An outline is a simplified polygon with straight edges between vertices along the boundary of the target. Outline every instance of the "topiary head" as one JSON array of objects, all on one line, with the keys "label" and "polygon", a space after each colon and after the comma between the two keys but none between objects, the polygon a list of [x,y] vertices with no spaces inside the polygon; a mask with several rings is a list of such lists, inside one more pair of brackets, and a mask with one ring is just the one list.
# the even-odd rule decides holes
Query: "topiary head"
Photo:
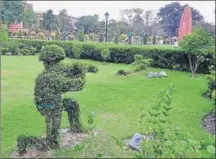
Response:
[{"label": "topiary head", "polygon": [[66,55],[64,49],[62,47],[55,45],[46,45],[48,46],[44,46],[41,51],[39,58],[40,61],[43,61],[45,67],[48,67],[56,64],[60,62],[60,61],[65,59]]}]

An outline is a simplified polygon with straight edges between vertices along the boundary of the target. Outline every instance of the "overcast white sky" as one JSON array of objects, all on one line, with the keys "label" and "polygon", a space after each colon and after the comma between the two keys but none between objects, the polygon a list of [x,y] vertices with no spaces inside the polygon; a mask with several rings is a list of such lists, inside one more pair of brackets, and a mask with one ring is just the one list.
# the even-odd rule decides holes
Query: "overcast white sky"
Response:
[{"label": "overcast white sky", "polygon": [[[66,9],[67,10],[69,15],[77,17],[84,15],[89,15],[98,14],[102,19],[104,18],[104,14],[107,10],[109,13],[111,18],[118,20],[120,19],[120,10],[124,9],[137,8],[141,8],[145,10],[158,10],[158,9],[166,4],[171,3],[171,1],[26,1],[29,3],[33,4],[33,7],[35,11],[45,11],[49,9],[53,9],[54,13],[58,13],[58,11],[62,9]],[[214,12],[215,8],[215,1],[179,1],[181,5],[187,4],[196,9],[200,11],[200,12],[204,17],[207,22],[215,23],[215,16]]]}]

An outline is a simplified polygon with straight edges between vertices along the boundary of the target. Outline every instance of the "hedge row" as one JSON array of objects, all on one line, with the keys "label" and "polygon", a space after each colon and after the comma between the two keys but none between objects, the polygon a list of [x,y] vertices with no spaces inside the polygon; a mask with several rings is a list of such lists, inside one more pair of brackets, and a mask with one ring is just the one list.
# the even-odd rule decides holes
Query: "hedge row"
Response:
[{"label": "hedge row", "polygon": [[[75,58],[90,59],[100,61],[105,61],[119,63],[124,63],[129,64],[133,62],[135,54],[140,54],[147,58],[153,58],[152,66],[155,67],[165,68],[178,70],[183,71],[189,71],[189,63],[187,57],[187,53],[180,49],[172,47],[162,46],[129,46],[112,44],[92,43],[85,43],[74,41],[66,42],[68,41],[53,41],[35,40],[19,39],[15,39],[21,43],[19,44],[25,45],[29,48],[33,47],[37,49],[38,53],[44,45],[55,44],[61,46],[65,51],[67,57],[71,58]],[[209,73],[208,67],[214,63],[213,58],[215,52],[209,52],[206,56],[204,61],[200,65],[198,72],[201,73]],[[107,50],[107,48],[109,53],[107,56]]]}]

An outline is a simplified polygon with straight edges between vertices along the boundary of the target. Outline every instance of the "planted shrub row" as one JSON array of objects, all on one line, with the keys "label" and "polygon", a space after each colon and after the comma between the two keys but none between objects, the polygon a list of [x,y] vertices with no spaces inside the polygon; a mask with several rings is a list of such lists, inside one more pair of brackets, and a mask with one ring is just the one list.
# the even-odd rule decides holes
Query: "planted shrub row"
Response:
[{"label": "planted shrub row", "polygon": [[[155,67],[165,68],[177,70],[182,71],[189,71],[189,62],[187,58],[187,52],[177,48],[164,46],[129,46],[112,44],[90,43],[86,43],[75,41],[69,41],[71,42],[63,41],[50,41],[40,40],[18,39],[12,39],[17,41],[21,44],[29,48],[33,47],[37,49],[37,52],[40,52],[41,48],[46,45],[55,44],[61,46],[65,51],[67,57],[72,58],[90,59],[100,61],[105,61],[119,63],[124,63],[129,64],[134,61],[134,55],[138,54],[142,55],[146,58],[150,58],[153,59],[152,66]],[[209,73],[208,67],[214,63],[213,58],[215,52],[209,52],[206,56],[204,61],[200,65],[198,71],[200,73]]]}]

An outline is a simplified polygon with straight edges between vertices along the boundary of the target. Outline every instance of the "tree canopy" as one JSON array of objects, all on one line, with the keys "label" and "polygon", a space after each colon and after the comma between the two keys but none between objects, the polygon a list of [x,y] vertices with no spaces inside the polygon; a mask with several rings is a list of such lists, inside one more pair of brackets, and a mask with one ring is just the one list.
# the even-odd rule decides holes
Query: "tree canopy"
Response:
[{"label": "tree canopy", "polygon": [[[169,4],[168,4],[163,7],[160,8],[158,14],[157,14],[160,18],[160,24],[163,26],[164,30],[168,35],[169,36],[176,36],[177,34],[180,23],[181,17],[182,14],[186,5],[182,5],[178,2],[173,2]],[[198,22],[204,20],[203,16],[201,15],[199,11],[191,7],[192,17],[193,23]]]}]

